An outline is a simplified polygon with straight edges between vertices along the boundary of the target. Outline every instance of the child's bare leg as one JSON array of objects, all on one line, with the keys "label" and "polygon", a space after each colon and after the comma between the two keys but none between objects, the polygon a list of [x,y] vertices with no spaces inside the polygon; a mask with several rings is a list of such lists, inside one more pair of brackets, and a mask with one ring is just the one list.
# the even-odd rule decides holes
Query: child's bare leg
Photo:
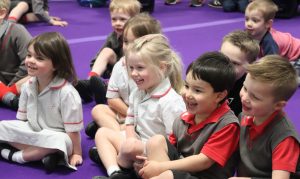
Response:
[{"label": "child's bare leg", "polygon": [[41,20],[33,13],[27,13],[26,16],[26,21],[29,22],[38,22]]},{"label": "child's bare leg", "polygon": [[22,2],[22,1],[18,3],[17,6],[14,7],[11,11],[9,15],[10,20],[11,19],[15,19],[16,22],[18,22],[24,13],[25,14],[29,9],[29,7],[27,3],[26,2]]},{"label": "child's bare leg", "polygon": [[92,72],[96,72],[100,77],[103,74],[106,69],[108,64],[112,64],[116,63],[117,58],[116,55],[112,49],[108,48],[103,48],[96,59],[94,64],[92,68]]},{"label": "child's bare leg", "polygon": [[126,138],[122,136],[120,132],[114,131],[110,129],[106,128],[100,128],[97,132],[95,137],[95,141],[98,153],[100,157],[103,164],[107,170],[112,166],[118,166],[117,161],[117,157],[121,144],[121,142]]},{"label": "child's bare leg", "polygon": [[93,108],[91,113],[92,113],[93,120],[97,123],[98,126],[105,127],[109,128],[116,131],[120,131],[120,126],[117,120],[117,116],[114,111],[110,110],[112,109],[107,106],[108,105],[106,105],[101,104],[97,105]]},{"label": "child's bare leg", "polygon": [[161,161],[168,161],[170,160],[168,156],[168,148],[165,137],[161,135],[157,135],[155,136],[154,136],[148,140],[146,146],[147,156],[148,160]]},{"label": "child's bare leg", "polygon": [[124,168],[132,168],[135,161],[137,161],[136,156],[138,156],[143,155],[145,146],[144,147],[144,143],[142,141],[135,138],[129,138],[123,143],[122,144],[120,150],[120,152],[117,158],[117,161],[120,166]]}]

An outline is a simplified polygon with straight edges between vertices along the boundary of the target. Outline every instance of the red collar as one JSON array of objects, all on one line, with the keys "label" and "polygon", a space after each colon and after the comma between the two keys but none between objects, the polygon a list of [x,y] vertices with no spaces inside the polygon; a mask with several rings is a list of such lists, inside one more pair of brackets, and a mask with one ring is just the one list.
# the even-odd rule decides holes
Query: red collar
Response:
[{"label": "red collar", "polygon": [[191,134],[197,131],[202,129],[206,125],[210,123],[215,123],[226,113],[230,110],[230,106],[229,108],[228,104],[226,100],[225,102],[211,113],[209,117],[200,123],[196,125],[194,120],[195,116],[194,114],[189,114],[191,113],[186,112],[181,115],[181,119],[186,123],[189,124],[188,130],[188,134]]},{"label": "red collar", "polygon": [[275,117],[280,111],[276,111],[272,113],[262,124],[258,125],[258,126],[254,124],[254,117],[252,116],[243,116],[241,123],[241,126],[249,126],[249,135],[251,140],[253,140],[262,134],[266,127],[272,122]]}]

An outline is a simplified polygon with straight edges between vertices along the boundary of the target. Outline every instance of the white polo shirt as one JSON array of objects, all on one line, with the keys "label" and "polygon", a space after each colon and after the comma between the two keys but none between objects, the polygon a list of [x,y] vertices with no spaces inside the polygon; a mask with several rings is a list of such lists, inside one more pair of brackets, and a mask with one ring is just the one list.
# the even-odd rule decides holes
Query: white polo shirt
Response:
[{"label": "white polo shirt", "polygon": [[163,135],[167,137],[171,133],[172,129],[173,121],[178,118],[179,118],[182,113],[186,111],[186,107],[181,95],[178,94],[171,86],[170,82],[168,78],[166,78],[149,94],[145,93],[145,91],[140,90],[137,88],[130,94],[129,101],[129,110],[128,108],[125,124],[133,124],[135,127],[137,132],[143,141],[145,141],[151,137],[157,134]]},{"label": "white polo shirt", "polygon": [[81,101],[79,94],[71,84],[65,80],[57,77],[52,80],[49,84],[42,92],[38,94],[37,85],[37,81],[36,77],[32,77],[23,85],[19,102],[19,108],[17,114],[17,119],[23,120],[27,120],[34,131],[40,131],[43,129],[47,129],[55,131],[64,132],[75,132],[80,131],[83,127],[83,117]]},{"label": "white polo shirt", "polygon": [[121,98],[128,106],[129,102],[129,97],[131,90],[132,92],[135,87],[136,89],[136,85],[133,80],[128,78],[128,73],[126,65],[125,57],[122,57],[114,66],[111,77],[110,77],[108,85],[106,97],[109,98]]}]

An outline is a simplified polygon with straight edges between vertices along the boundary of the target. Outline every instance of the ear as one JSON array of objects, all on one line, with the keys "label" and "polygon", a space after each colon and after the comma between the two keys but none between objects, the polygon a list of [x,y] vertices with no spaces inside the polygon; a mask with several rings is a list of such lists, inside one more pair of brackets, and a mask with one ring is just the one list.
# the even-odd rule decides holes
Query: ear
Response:
[{"label": "ear", "polygon": [[273,19],[271,19],[266,22],[266,26],[269,30],[272,26],[273,24]]},{"label": "ear", "polygon": [[286,106],[287,102],[288,101],[281,100],[283,101],[279,101],[274,104],[274,109],[277,111],[282,109]]},{"label": "ear", "polygon": [[159,67],[160,69],[161,70],[165,73],[167,69],[167,64],[163,63],[160,63]]},{"label": "ear", "polygon": [[227,95],[228,94],[227,90],[225,90],[221,92],[217,92],[216,96],[217,95],[216,101],[217,100],[216,102],[218,103],[224,99]]},{"label": "ear", "polygon": [[1,8],[0,11],[0,19],[2,20],[6,17],[7,13],[7,10],[3,8]]}]

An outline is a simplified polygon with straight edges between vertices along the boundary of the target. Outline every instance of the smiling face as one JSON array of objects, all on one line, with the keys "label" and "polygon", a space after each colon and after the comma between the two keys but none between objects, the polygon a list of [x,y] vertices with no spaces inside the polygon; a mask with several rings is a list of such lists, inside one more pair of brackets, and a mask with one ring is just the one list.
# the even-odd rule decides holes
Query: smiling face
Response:
[{"label": "smiling face", "polygon": [[158,86],[162,79],[158,72],[157,73],[158,68],[153,65],[145,62],[145,60],[139,55],[134,53],[130,53],[127,57],[126,59],[128,68],[129,68],[129,73],[131,77],[134,81],[139,89],[144,90],[149,93],[157,86]]},{"label": "smiling face", "polygon": [[282,106],[280,101],[276,103],[273,94],[273,89],[272,85],[264,82],[261,82],[252,78],[250,74],[247,74],[244,84],[243,88],[241,89],[240,94],[242,105],[242,110],[244,115],[250,116],[254,116],[256,120],[263,121],[269,117],[275,110],[279,110]]},{"label": "smiling face", "polygon": [[256,9],[251,10],[247,9],[246,8],[245,15],[245,27],[248,33],[255,39],[260,41],[263,37],[266,32],[270,29],[272,24],[272,20],[270,20],[266,21],[263,16],[263,13],[260,11]]},{"label": "smiling face", "polygon": [[199,116],[204,116],[204,119],[205,118],[211,114],[217,107],[219,103],[223,98],[220,98],[219,92],[214,92],[214,90],[212,86],[207,82],[202,80],[203,79],[194,79],[191,71],[187,74],[186,78],[185,85],[182,91],[181,92],[183,98],[188,112]]},{"label": "smiling face", "polygon": [[112,11],[110,15],[111,15],[111,21],[112,27],[115,33],[117,33],[118,36],[121,36],[123,34],[124,28],[125,23],[129,20],[130,16],[129,14],[121,10],[115,10],[113,11]]},{"label": "smiling face", "polygon": [[222,43],[221,50],[220,50],[223,54],[227,56],[233,64],[235,69],[236,75],[236,80],[240,79],[246,72],[246,68],[245,68],[249,63],[247,59],[247,57],[245,53],[241,51],[238,47],[227,41],[226,41]]},{"label": "smiling face", "polygon": [[46,57],[37,55],[34,50],[33,47],[33,45],[30,45],[28,49],[28,53],[25,59],[25,66],[27,67],[28,75],[30,76],[34,76],[41,80],[46,79],[52,79],[54,74],[55,69],[51,60],[52,59],[50,59]]}]

